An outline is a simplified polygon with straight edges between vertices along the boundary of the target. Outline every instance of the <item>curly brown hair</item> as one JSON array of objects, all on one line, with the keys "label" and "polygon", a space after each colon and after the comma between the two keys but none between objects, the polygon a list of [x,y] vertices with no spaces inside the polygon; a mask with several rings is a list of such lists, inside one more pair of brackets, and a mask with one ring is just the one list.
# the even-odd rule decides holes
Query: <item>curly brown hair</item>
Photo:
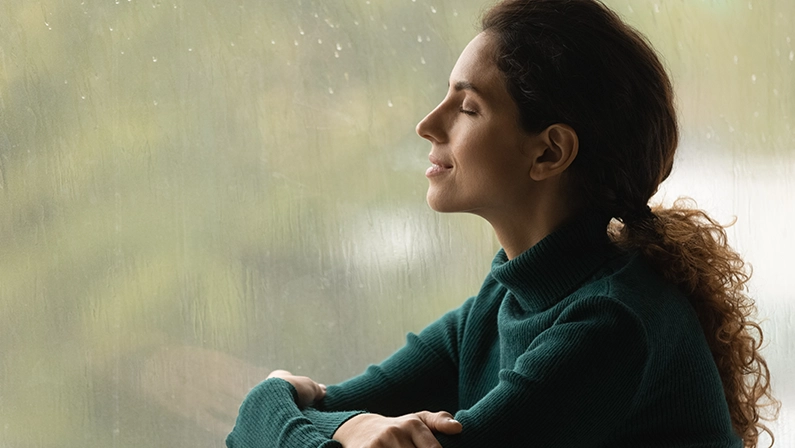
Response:
[{"label": "curly brown hair", "polygon": [[734,430],[748,447],[756,447],[760,432],[772,433],[760,420],[764,406],[778,407],[770,392],[770,370],[761,354],[762,330],[752,318],[756,307],[744,288],[750,276],[741,257],[728,245],[724,227],[683,199],[676,202],[672,208],[649,208],[647,203],[670,173],[679,139],[672,85],[661,62],[645,38],[597,0],[504,0],[487,11],[482,20],[482,30],[494,37],[497,44],[496,62],[505,79],[506,87],[518,107],[520,125],[526,132],[537,133],[555,123],[567,123],[578,133],[579,153],[565,174],[571,188],[571,198],[583,209],[598,209],[616,218],[608,230],[616,244],[629,250],[638,250],[668,280],[677,285],[688,297],[697,314],[720,375]]},{"label": "curly brown hair", "polygon": [[667,280],[677,285],[688,297],[697,314],[721,378],[734,429],[743,438],[746,447],[756,447],[760,431],[766,432],[774,439],[771,430],[760,422],[760,408],[779,406],[770,391],[770,373],[765,360],[759,351],[763,340],[762,329],[753,319],[756,310],[754,300],[746,294],[746,284],[750,276],[740,255],[728,245],[725,228],[701,210],[696,209],[692,201],[681,198],[669,209],[656,207],[649,218],[625,225],[614,221],[609,229],[613,240],[622,247],[639,250]]}]

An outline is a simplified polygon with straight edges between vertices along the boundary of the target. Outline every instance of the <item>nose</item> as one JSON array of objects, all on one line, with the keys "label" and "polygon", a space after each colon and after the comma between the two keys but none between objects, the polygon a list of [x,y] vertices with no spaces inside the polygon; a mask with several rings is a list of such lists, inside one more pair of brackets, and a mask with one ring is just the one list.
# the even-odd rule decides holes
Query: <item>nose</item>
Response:
[{"label": "nose", "polygon": [[421,137],[436,143],[443,141],[445,133],[442,125],[441,112],[442,104],[440,104],[418,123],[416,127],[416,133]]}]

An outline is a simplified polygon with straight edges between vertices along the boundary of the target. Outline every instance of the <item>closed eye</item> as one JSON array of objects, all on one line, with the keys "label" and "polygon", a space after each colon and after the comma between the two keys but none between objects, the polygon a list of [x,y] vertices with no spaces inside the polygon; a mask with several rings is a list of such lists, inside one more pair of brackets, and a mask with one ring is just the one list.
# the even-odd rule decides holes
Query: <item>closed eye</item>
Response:
[{"label": "closed eye", "polygon": [[464,109],[463,107],[459,107],[459,112],[472,116],[477,115],[477,112],[470,110]]}]

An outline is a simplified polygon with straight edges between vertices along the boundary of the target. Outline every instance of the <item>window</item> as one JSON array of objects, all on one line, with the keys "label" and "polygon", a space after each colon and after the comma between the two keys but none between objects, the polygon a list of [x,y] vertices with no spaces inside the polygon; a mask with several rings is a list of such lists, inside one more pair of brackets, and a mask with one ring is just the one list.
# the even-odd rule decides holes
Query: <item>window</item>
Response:
[{"label": "window", "polygon": [[[428,144],[414,134],[414,125],[443,97],[450,68],[475,29],[484,1],[438,0],[233,1],[133,0],[70,2],[42,0],[0,4],[0,371],[0,447],[156,446],[215,447],[223,444],[245,392],[277,366],[333,384],[354,374],[401,346],[406,331],[416,331],[476,291],[497,247],[488,225],[471,216],[436,215],[424,205]],[[794,285],[788,258],[795,245],[789,223],[795,218],[795,140],[792,130],[795,3],[744,1],[654,3],[644,0],[607,2],[644,33],[664,56],[677,88],[683,139],[675,172],[659,196],[668,203],[685,193],[723,222],[739,218],[729,235],[755,269],[751,287],[763,316],[776,395],[785,402],[776,431],[780,446],[793,445],[795,393],[792,358]]]}]

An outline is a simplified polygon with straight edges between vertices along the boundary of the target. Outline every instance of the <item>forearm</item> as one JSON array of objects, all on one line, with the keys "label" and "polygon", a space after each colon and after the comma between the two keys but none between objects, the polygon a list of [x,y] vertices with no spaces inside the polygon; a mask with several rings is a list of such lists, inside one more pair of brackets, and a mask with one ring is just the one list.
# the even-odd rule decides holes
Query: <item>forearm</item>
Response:
[{"label": "forearm", "polygon": [[417,336],[410,334],[406,345],[379,365],[370,367],[362,374],[338,385],[329,386],[325,398],[318,403],[317,408],[321,410],[344,410],[361,409],[387,416],[398,416],[424,410],[457,410],[457,369],[452,362],[440,356]]},{"label": "forearm", "polygon": [[[281,379],[270,379],[261,383],[250,392],[241,406],[235,427],[226,439],[227,448],[267,448],[274,447],[287,448],[291,447],[300,448],[314,447],[321,448],[341,448],[341,444],[324,435],[297,406],[295,390],[292,385]],[[357,413],[333,413],[325,417],[325,425],[335,427]]]}]

